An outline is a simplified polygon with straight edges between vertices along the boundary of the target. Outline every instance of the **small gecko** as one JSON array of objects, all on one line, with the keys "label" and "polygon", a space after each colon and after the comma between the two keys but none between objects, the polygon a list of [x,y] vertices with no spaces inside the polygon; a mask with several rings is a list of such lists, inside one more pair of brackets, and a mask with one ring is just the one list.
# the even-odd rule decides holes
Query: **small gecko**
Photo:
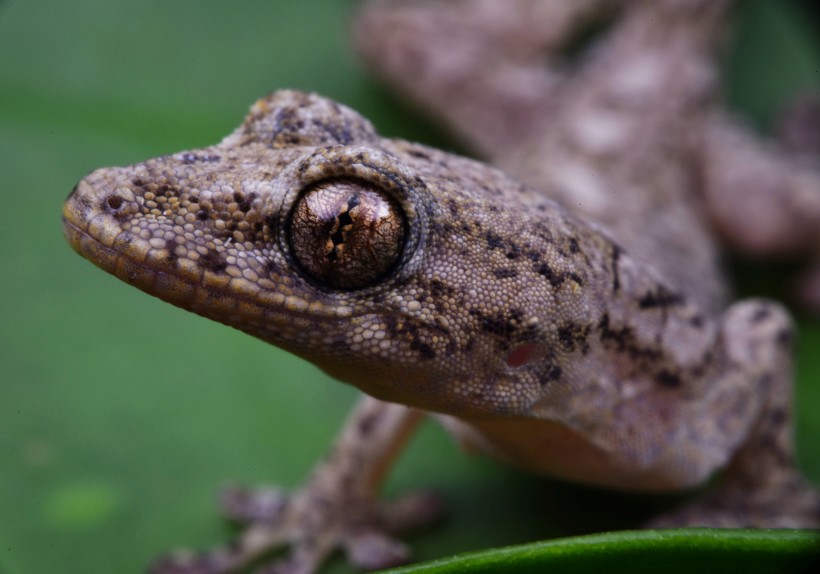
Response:
[{"label": "small gecko", "polygon": [[[303,488],[293,493],[236,488],[226,494],[223,507],[246,528],[233,544],[204,553],[174,553],[153,563],[150,572],[199,574],[238,571],[279,545],[290,545],[291,553],[274,567],[277,572],[312,573],[339,547],[356,568],[375,569],[407,561],[410,550],[393,535],[436,518],[442,507],[437,497],[416,493],[389,503],[378,500],[378,488],[393,460],[426,412],[434,415],[465,447],[532,472],[620,490],[664,492],[689,489],[724,471],[712,490],[653,521],[651,526],[820,527],[820,494],[796,469],[792,433],[792,321],[782,305],[753,298],[731,303],[719,259],[718,234],[751,251],[811,250],[820,244],[820,174],[816,165],[755,138],[719,107],[717,56],[726,25],[729,0],[541,1],[367,2],[359,12],[355,33],[361,53],[383,78],[466,140],[483,162],[397,139],[382,138],[364,116],[316,94],[284,90],[257,101],[240,127],[214,146],[93,172],[77,184],[62,210],[65,235],[75,250],[101,268],[152,295],[286,349],[365,393],[333,447]],[[562,50],[591,23],[605,16],[610,29],[572,64],[561,59]]]}]

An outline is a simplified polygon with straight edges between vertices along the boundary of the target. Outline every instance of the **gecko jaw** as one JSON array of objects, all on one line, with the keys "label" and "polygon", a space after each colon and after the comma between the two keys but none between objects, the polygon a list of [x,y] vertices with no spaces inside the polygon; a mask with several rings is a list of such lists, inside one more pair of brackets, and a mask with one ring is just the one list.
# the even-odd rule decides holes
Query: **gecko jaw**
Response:
[{"label": "gecko jaw", "polygon": [[297,297],[274,291],[269,291],[242,277],[233,277],[206,269],[190,260],[172,258],[168,249],[152,247],[150,242],[122,229],[114,216],[100,212],[91,214],[76,192],[66,201],[63,211],[63,228],[65,237],[76,252],[107,272],[151,295],[179,307],[220,322],[232,324],[265,340],[281,345],[281,341],[277,335],[278,330],[302,321],[331,321],[354,316],[353,309],[348,306],[325,306],[311,305]]}]

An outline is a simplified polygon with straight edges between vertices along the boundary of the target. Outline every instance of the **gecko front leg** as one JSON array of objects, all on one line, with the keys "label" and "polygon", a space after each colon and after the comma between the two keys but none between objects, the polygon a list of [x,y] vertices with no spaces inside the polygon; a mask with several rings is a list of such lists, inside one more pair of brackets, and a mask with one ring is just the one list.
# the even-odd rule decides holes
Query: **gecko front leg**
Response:
[{"label": "gecko front leg", "polygon": [[718,113],[705,126],[701,158],[703,174],[703,192],[710,214],[723,236],[737,249],[754,256],[777,257],[808,257],[814,260],[798,280],[797,296],[809,308],[820,312],[820,185],[820,165],[810,157],[810,153],[798,153],[780,146],[774,141],[763,141],[737,121]]},{"label": "gecko front leg", "polygon": [[720,437],[728,437],[741,425],[749,425],[748,436],[737,448],[717,485],[702,497],[675,511],[657,518],[649,524],[653,527],[705,526],[744,528],[820,528],[820,492],[800,475],[794,454],[791,353],[794,333],[791,319],[779,305],[761,300],[748,300],[732,305],[723,318],[720,340],[725,350],[724,366],[725,374],[712,384],[707,394],[711,399],[703,402],[703,412],[709,420],[700,420],[691,430],[698,448],[705,451]]},{"label": "gecko front leg", "polygon": [[554,99],[568,77],[561,54],[567,43],[592,23],[606,18],[622,0],[519,0],[500,2],[493,0],[462,0],[455,2],[399,2],[376,0],[364,3],[355,22],[354,39],[363,58],[387,83],[401,88],[401,95],[430,113],[487,160],[508,155],[535,131],[546,129],[555,104]]},{"label": "gecko front leg", "polygon": [[314,572],[335,549],[343,549],[351,565],[363,570],[381,569],[406,562],[411,555],[407,546],[391,537],[435,520],[442,511],[440,500],[432,493],[418,492],[389,503],[377,500],[378,490],[391,464],[424,415],[421,411],[364,396],[351,414],[339,438],[327,457],[314,471],[309,482],[300,490],[290,495],[274,489],[253,490],[232,487],[224,493],[222,504],[226,518],[244,525],[244,531],[230,544],[208,551],[198,553],[182,550],[160,558],[150,567],[151,574],[219,574],[240,571],[279,547],[291,546],[287,557],[269,566],[263,572],[296,574]]}]

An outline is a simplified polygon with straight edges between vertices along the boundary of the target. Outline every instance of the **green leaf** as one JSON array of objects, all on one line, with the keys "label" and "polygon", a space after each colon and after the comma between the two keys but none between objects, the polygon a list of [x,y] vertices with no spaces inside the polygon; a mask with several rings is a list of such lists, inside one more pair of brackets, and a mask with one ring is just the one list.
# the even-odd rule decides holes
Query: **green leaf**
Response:
[{"label": "green leaf", "polygon": [[387,571],[391,574],[486,574],[503,573],[596,574],[604,572],[608,574],[674,574],[711,573],[730,574],[811,573],[820,568],[820,532],[794,530],[748,530],[683,529],[631,531],[584,536],[471,553]]}]

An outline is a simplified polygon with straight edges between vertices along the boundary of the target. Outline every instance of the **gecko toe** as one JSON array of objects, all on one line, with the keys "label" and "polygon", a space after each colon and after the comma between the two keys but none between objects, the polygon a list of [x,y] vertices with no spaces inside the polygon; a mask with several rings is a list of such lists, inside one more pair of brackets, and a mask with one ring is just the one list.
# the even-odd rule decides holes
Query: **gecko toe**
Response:
[{"label": "gecko toe", "polygon": [[[440,496],[426,491],[412,493],[389,503],[343,491],[334,491],[334,497],[320,489],[309,488],[290,494],[274,488],[247,488],[231,486],[224,489],[220,495],[221,512],[230,520],[242,524],[243,528],[231,544],[202,552],[178,551],[157,559],[148,570],[149,574],[227,574],[241,571],[255,564],[263,565],[253,572],[260,574],[311,574],[337,549],[343,549],[351,565],[360,570],[376,570],[404,564],[410,560],[410,548],[391,536],[435,522],[443,513],[444,505]],[[268,555],[284,547],[290,550],[285,557],[266,562]]]},{"label": "gecko toe", "polygon": [[288,506],[288,495],[283,491],[274,487],[262,488],[248,488],[236,485],[229,485],[222,489],[219,495],[219,505],[222,516],[229,521],[239,524],[273,524],[277,522]]},{"label": "gecko toe", "polygon": [[398,566],[408,562],[411,555],[409,548],[403,543],[379,532],[363,532],[350,537],[346,540],[344,544],[348,560],[355,568],[366,571],[378,570]]},{"label": "gecko toe", "polygon": [[764,487],[751,489],[737,488],[735,484],[720,487],[672,512],[657,517],[645,526],[651,528],[672,528],[705,526],[721,528],[820,528],[820,491],[797,475],[789,475],[781,482]]}]

